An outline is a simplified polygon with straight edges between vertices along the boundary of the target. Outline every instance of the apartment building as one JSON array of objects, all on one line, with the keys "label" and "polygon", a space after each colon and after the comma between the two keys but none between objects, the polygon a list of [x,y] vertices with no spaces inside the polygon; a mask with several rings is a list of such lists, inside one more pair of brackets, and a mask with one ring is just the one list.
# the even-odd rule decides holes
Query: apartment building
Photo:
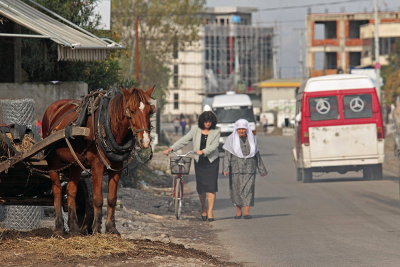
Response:
[{"label": "apartment building", "polygon": [[[374,41],[374,13],[340,13],[336,14],[323,13],[319,14],[309,14],[307,17],[307,41],[306,64],[309,77],[338,73],[342,72],[348,73],[351,68],[360,67],[371,67],[376,62],[374,52],[375,48]],[[379,12],[379,31],[378,29],[380,52],[379,64],[383,65],[387,64],[387,59],[393,46],[394,42],[400,38],[400,12]]]},{"label": "apartment building", "polygon": [[258,9],[246,7],[215,7],[206,9],[204,15],[205,24],[200,29],[200,41],[182,51],[178,50],[171,68],[174,77],[170,81],[168,102],[163,116],[167,119],[183,114],[194,118],[202,112],[204,101],[210,96],[232,90],[243,93],[253,93],[252,84],[271,77],[273,64],[272,62],[273,28],[252,26],[252,13]]}]

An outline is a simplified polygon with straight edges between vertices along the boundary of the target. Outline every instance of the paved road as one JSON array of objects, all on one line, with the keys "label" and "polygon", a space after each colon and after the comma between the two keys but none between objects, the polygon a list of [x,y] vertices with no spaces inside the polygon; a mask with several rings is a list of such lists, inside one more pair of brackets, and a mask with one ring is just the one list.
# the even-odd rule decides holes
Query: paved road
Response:
[{"label": "paved road", "polygon": [[234,261],[245,262],[247,266],[400,266],[400,212],[399,190],[397,182],[389,180],[379,181],[362,181],[362,172],[343,175],[335,173],[320,175],[314,183],[303,184],[296,181],[291,154],[292,141],[291,137],[269,137],[259,137],[263,160],[268,167],[269,173],[267,177],[258,176],[256,183],[256,197],[252,220],[233,220],[234,210],[229,198],[228,179],[220,175],[215,215],[217,220],[213,223],[218,232],[218,237],[228,248]]}]

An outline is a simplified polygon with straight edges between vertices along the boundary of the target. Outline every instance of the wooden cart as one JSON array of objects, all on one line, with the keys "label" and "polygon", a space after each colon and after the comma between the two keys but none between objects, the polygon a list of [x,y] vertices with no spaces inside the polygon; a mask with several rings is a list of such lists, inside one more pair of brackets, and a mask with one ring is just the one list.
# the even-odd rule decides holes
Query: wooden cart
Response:
[{"label": "wooden cart", "polygon": [[[0,139],[2,145],[0,148],[0,153],[3,157],[0,161],[0,204],[7,205],[53,206],[52,184],[48,174],[48,168],[47,163],[43,158],[43,154],[46,149],[57,142],[61,141],[66,137],[66,133],[65,129],[57,131],[41,141],[33,142],[31,147],[25,151],[17,151],[11,133],[4,129],[0,133]],[[93,220],[92,193],[91,178],[89,174],[82,176],[78,186],[78,191],[76,199],[78,222],[81,228],[89,233],[91,232],[91,224]],[[67,213],[67,202],[66,187],[68,179],[68,173],[61,172],[62,185],[63,189],[63,209]],[[70,137],[88,136],[90,133],[90,129],[83,127],[72,127]]]}]

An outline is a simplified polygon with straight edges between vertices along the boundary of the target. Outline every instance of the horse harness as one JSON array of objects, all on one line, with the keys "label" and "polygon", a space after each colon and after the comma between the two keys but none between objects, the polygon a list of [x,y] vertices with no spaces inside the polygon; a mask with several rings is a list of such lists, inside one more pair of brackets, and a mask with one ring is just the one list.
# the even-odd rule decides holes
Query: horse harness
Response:
[{"label": "horse harness", "polygon": [[[73,120],[69,122],[67,127],[65,128],[66,132],[65,140],[76,163],[85,171],[89,171],[84,166],[76,154],[68,138],[73,138],[70,134],[72,126],[80,126],[84,127],[89,115],[92,120],[93,129],[94,133],[92,142],[94,142],[99,156],[101,160],[108,170],[118,171],[120,170],[113,169],[109,161],[117,162],[121,162],[129,158],[131,152],[135,145],[134,138],[136,133],[147,130],[145,129],[139,129],[135,131],[132,123],[130,119],[133,112],[128,108],[125,109],[125,115],[129,120],[132,132],[132,134],[128,134],[128,137],[126,141],[123,145],[119,145],[115,140],[111,130],[109,106],[111,99],[114,97],[115,93],[110,93],[110,91],[94,91],[83,99],[78,105],[76,101],[71,101],[66,103],[57,110],[53,118],[66,106],[70,104],[76,105],[76,108],[70,110],[57,120],[55,125],[61,122],[64,117],[71,112],[75,111],[78,115],[73,117]],[[88,144],[84,151],[81,153],[81,157],[87,150],[91,144]],[[53,127],[49,130],[52,132],[58,129],[57,127]],[[125,100],[123,96],[124,102],[125,107]]]}]

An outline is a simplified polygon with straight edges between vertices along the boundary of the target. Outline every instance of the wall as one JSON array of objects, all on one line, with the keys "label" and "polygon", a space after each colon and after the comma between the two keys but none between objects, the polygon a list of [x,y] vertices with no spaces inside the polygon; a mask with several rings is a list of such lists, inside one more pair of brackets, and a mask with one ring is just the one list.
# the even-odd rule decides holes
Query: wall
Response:
[{"label": "wall", "polygon": [[56,84],[46,83],[0,83],[0,98],[5,99],[33,98],[35,102],[35,115],[34,119],[42,119],[45,109],[53,102],[60,99],[79,99],[88,93],[88,87],[86,83],[82,82],[60,82]]}]

